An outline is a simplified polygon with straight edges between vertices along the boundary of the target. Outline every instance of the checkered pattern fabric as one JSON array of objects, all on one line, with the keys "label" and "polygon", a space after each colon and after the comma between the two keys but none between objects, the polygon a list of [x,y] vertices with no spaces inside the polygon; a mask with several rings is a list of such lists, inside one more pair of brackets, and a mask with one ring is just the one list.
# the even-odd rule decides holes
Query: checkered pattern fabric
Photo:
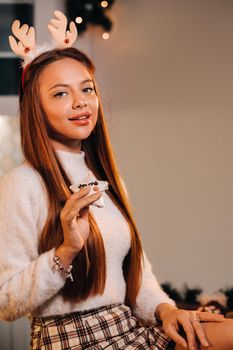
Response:
[{"label": "checkered pattern fabric", "polygon": [[132,314],[131,309],[123,304],[114,304],[83,312],[76,312],[60,316],[41,318],[34,318],[31,323],[32,334],[31,341],[31,346],[32,350],[73,350],[90,349],[94,350],[111,349],[137,349],[141,350],[148,349],[160,350],[165,349],[173,349],[173,343],[165,334],[162,330],[154,326],[141,326],[136,317]]}]

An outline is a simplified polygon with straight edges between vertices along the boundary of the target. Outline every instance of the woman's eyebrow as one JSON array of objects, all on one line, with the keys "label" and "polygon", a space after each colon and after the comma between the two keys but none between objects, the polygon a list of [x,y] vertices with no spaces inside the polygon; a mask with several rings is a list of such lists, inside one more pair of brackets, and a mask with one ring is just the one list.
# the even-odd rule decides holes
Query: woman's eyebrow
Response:
[{"label": "woman's eyebrow", "polygon": [[85,83],[89,82],[93,83],[93,80],[91,79],[87,79],[83,81],[82,80],[81,84],[85,84]]},{"label": "woman's eyebrow", "polygon": [[[57,87],[67,87],[71,86],[68,84],[58,83],[54,85],[48,90],[51,90]],[[83,80],[80,84],[84,84],[89,82],[93,83],[93,80],[91,79],[85,79],[87,80]]]}]

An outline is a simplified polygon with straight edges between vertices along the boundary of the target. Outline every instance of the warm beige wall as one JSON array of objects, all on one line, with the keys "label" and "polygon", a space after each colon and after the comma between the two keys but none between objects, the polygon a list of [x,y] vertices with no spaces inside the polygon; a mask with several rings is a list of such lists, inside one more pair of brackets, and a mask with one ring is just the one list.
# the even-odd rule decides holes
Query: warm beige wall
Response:
[{"label": "warm beige wall", "polygon": [[233,285],[232,273],[233,225],[233,164],[232,160],[233,146],[233,20],[233,2],[229,0],[197,0],[193,1],[179,0],[146,0],[122,1],[116,3],[113,14],[115,24],[110,41],[106,42],[96,40],[94,50],[98,73],[111,107],[111,132],[117,155],[135,211],[139,227],[142,233],[145,248],[152,261],[160,281],[170,280],[178,287],[187,281],[190,286],[200,285],[207,291],[213,291],[218,288]]},{"label": "warm beige wall", "polygon": [[[191,286],[199,285],[210,291],[229,285],[233,285],[231,255],[233,244],[233,218],[232,214],[233,202],[233,165],[232,161],[233,139],[232,97],[233,87],[233,2],[229,0],[197,0],[193,1],[181,0],[117,0],[111,12],[115,22],[110,41],[102,41],[96,31],[92,37],[90,32],[80,39],[80,47],[88,52],[95,61],[97,68],[97,76],[102,90],[107,116],[111,115],[110,129],[118,161],[125,180],[145,246],[160,281],[170,280],[179,288],[186,281]],[[40,23],[38,39],[42,42],[48,36],[42,27],[56,7],[62,9],[62,1],[43,1],[36,1],[37,6],[36,23]],[[1,98],[1,113],[14,113],[15,107]]]}]

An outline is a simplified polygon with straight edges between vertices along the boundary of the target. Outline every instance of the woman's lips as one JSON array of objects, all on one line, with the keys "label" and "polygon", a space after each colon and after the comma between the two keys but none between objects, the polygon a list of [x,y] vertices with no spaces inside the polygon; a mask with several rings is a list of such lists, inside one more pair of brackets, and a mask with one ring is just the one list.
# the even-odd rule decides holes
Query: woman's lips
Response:
[{"label": "woman's lips", "polygon": [[74,117],[69,119],[69,121],[70,121],[75,124],[78,125],[87,125],[89,123],[91,116],[92,115],[86,115],[86,117],[84,120],[83,117],[80,119],[78,117],[76,118]]}]

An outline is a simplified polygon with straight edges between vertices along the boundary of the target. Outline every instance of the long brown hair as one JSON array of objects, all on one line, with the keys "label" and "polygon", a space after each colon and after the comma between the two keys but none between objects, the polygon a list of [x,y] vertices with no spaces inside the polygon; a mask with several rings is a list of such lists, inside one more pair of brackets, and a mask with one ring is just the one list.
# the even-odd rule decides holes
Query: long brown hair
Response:
[{"label": "long brown hair", "polygon": [[[60,245],[63,241],[63,234],[60,219],[60,211],[71,194],[69,188],[71,183],[64,169],[51,144],[46,125],[46,117],[41,103],[38,79],[44,67],[55,61],[68,57],[79,61],[84,65],[95,82],[94,77],[95,66],[87,56],[75,48],[57,49],[45,52],[32,61],[25,71],[23,91],[20,100],[20,122],[22,150],[27,161],[39,172],[46,186],[49,204],[48,216],[40,239],[39,250],[40,254]],[[88,166],[99,180],[107,180],[110,185],[108,193],[129,224],[131,235],[131,247],[123,263],[123,271],[126,282],[126,303],[132,306],[135,305],[141,281],[141,272],[142,250],[140,237],[131,213],[130,206],[121,181],[111,146],[98,91],[95,83],[95,88],[99,101],[98,119],[94,130],[89,137],[82,142],[82,149],[85,153],[85,160]],[[103,293],[106,279],[106,266],[104,245],[100,231],[94,217],[90,213],[89,217],[90,227],[90,233],[86,244],[73,261],[73,271],[74,283],[67,280],[61,292],[65,300],[78,301],[86,300],[89,296]]]}]

